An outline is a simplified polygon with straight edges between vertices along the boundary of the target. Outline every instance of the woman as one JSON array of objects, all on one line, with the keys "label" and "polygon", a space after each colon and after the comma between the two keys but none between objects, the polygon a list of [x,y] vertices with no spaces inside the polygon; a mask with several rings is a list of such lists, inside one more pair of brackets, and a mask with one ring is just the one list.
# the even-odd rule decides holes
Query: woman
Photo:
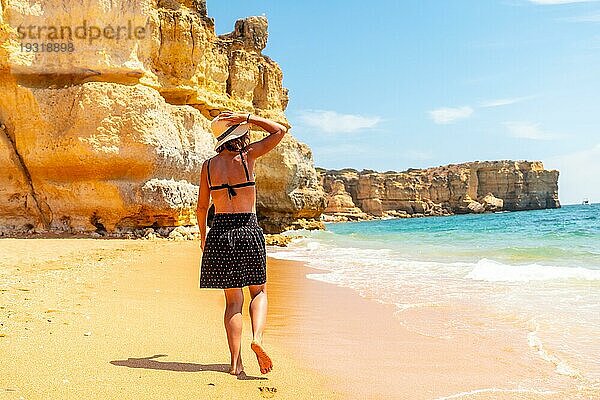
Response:
[{"label": "woman", "polygon": [[[262,230],[257,223],[255,203],[256,197],[253,169],[257,159],[270,151],[281,141],[287,130],[283,125],[254,115],[229,112],[223,112],[212,120],[211,129],[217,140],[215,148],[218,154],[205,162],[202,167],[197,210],[197,216],[201,236],[202,260],[200,278],[200,288],[223,288],[226,302],[224,321],[231,357],[230,374],[239,375],[243,370],[240,347],[242,326],[243,287],[248,286],[251,298],[249,306],[253,335],[251,349],[255,352],[262,374],[268,373],[272,368],[272,362],[262,346],[262,341],[267,311],[266,276],[266,255],[265,242]],[[261,128],[270,133],[266,138],[250,144],[249,131],[252,125]],[[213,224],[207,236],[206,232],[206,219],[211,195],[215,209]]]}]

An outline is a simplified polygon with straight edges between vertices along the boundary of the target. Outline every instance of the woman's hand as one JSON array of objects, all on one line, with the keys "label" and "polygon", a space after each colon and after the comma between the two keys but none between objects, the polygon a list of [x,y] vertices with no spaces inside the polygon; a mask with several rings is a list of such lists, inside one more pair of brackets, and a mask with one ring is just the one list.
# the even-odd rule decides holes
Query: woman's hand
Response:
[{"label": "woman's hand", "polygon": [[219,119],[223,120],[228,122],[230,126],[236,124],[247,122],[249,114],[250,113],[243,113],[231,112],[227,111],[220,114],[219,115]]},{"label": "woman's hand", "polygon": [[201,245],[200,245],[202,252],[203,253],[204,253],[205,241],[207,240],[201,240]]}]

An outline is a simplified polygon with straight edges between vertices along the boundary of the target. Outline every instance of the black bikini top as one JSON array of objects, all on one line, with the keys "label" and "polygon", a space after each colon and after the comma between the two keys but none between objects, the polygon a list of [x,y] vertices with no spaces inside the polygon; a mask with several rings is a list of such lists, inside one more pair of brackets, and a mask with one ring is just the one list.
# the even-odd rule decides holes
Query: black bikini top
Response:
[{"label": "black bikini top", "polygon": [[209,189],[211,190],[228,189],[228,194],[230,199],[237,194],[234,188],[244,187],[249,186],[254,186],[255,182],[250,180],[248,169],[244,158],[241,149],[239,153],[240,154],[244,168],[247,180],[247,182],[240,183],[232,185],[228,184],[229,183],[222,184],[218,186],[212,186],[211,182],[210,173],[210,159],[207,161],[207,166]]}]

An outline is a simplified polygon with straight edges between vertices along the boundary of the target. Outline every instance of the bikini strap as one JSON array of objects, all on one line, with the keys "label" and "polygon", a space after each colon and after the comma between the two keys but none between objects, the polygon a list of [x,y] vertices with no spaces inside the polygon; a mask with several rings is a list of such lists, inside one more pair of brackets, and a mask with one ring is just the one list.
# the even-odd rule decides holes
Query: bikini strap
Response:
[{"label": "bikini strap", "polygon": [[250,179],[248,169],[245,161],[241,149],[239,152],[241,157],[245,172],[247,181],[251,180]]},{"label": "bikini strap", "polygon": [[211,161],[210,157],[207,161],[207,167],[208,179],[209,187],[212,187],[210,175],[210,159]]}]

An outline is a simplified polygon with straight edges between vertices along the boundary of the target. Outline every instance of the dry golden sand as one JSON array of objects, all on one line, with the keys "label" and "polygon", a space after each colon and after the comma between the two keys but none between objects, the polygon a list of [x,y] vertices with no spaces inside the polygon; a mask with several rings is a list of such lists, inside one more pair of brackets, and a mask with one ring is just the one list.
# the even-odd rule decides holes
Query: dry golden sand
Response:
[{"label": "dry golden sand", "polygon": [[[264,344],[274,362],[274,371],[262,377],[250,346],[251,333],[246,306],[242,355],[248,379],[237,379],[227,373],[229,358],[222,321],[223,297],[221,290],[199,290],[198,283],[200,253],[197,242],[82,239],[1,239],[0,252],[0,399],[260,399],[264,398],[301,399],[545,399],[595,398],[593,393],[576,390],[577,382],[569,377],[556,377],[553,367],[531,352],[523,338],[498,337],[491,341],[474,335],[447,340],[423,336],[406,329],[391,307],[358,296],[350,290],[304,278],[310,270],[300,264],[269,259],[268,272],[269,315]],[[426,310],[402,316],[421,322],[440,318],[439,312],[431,314]],[[522,388],[537,388],[541,393],[526,392]],[[512,390],[500,393],[497,388]]]},{"label": "dry golden sand", "polygon": [[265,344],[275,362],[274,370],[266,376],[261,376],[254,354],[250,349],[250,328],[246,309],[242,357],[248,377],[241,381],[227,373],[229,358],[222,313],[224,304],[222,290],[198,290],[199,257],[198,242],[73,239],[2,239],[0,243],[0,341],[0,399],[226,399],[299,398],[332,399],[341,398],[331,391],[324,390],[325,378],[290,359],[288,349],[271,346],[267,334]]}]

